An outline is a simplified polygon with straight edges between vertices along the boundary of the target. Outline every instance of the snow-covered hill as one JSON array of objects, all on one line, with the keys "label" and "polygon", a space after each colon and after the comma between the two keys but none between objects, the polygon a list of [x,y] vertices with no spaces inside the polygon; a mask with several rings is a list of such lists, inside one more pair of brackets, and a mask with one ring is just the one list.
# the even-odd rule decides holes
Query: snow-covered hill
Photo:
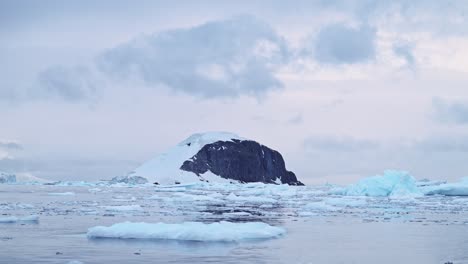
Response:
[{"label": "snow-covered hill", "polygon": [[295,174],[286,170],[283,159],[279,153],[254,141],[243,138],[235,134],[226,132],[210,132],[206,133],[198,133],[191,136],[166,152],[143,164],[128,175],[129,177],[138,176],[147,178],[151,182],[165,185],[172,184],[184,184],[202,181],[227,183],[232,182],[253,182],[276,183],[287,183],[293,185],[303,185],[296,179]]},{"label": "snow-covered hill", "polygon": [[146,162],[129,174],[129,176],[138,176],[147,178],[150,182],[157,182],[164,185],[168,184],[197,182],[205,180],[212,182],[225,182],[229,183],[230,181],[208,172],[200,176],[198,176],[191,172],[181,170],[180,168],[185,161],[193,157],[204,146],[219,141],[233,141],[231,139],[246,140],[232,133],[224,132],[209,132],[207,133],[198,133],[192,135],[167,151]]}]

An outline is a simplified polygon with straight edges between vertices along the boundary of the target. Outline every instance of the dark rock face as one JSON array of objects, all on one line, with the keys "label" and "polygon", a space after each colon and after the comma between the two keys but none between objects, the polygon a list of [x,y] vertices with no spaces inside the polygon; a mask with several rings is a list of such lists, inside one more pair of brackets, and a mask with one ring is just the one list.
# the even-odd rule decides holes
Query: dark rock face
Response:
[{"label": "dark rock face", "polygon": [[296,177],[294,173],[286,170],[284,161],[280,153],[254,141],[246,140],[241,141],[233,139],[232,141],[218,141],[214,143],[205,145],[198,153],[189,160],[185,161],[180,169],[192,172],[198,175],[202,174],[208,171],[223,178],[237,180],[241,182],[253,182],[276,183],[279,178],[282,184],[297,185],[303,185]]}]

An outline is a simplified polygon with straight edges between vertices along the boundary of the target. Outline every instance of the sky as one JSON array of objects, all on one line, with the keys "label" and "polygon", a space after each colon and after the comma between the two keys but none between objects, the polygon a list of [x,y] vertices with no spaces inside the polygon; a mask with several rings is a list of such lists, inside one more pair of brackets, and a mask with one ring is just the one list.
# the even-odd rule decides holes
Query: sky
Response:
[{"label": "sky", "polygon": [[147,160],[175,145],[193,133],[209,131],[228,131],[257,141],[282,153],[288,169],[294,171],[299,179],[307,184],[334,183],[345,184],[392,169],[408,171],[417,178],[442,179],[452,181],[468,176],[468,32],[468,2],[424,0],[406,1],[353,0],[281,1],[166,1],[81,0],[44,1],[2,0],[0,7],[0,171],[26,173],[51,180],[89,180],[106,179],[125,174]]}]

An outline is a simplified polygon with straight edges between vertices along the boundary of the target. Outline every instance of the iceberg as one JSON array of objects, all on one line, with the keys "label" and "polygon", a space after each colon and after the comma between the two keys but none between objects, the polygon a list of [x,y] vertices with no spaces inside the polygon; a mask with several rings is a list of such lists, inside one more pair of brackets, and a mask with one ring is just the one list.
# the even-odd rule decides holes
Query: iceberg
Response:
[{"label": "iceberg", "polygon": [[125,184],[134,185],[144,184],[148,183],[148,180],[146,178],[138,176],[130,176],[126,175],[128,176],[118,176],[113,178],[108,182],[111,184],[116,184],[121,183]]},{"label": "iceberg", "polygon": [[199,222],[186,222],[179,224],[155,223],[133,222],[128,222],[118,223],[108,227],[104,226],[98,226],[90,228],[87,233],[88,238],[107,238],[130,239],[152,239],[173,240],[196,241],[219,242],[233,242],[245,240],[264,239],[276,238],[285,234],[286,230],[280,227],[272,226],[261,222],[235,223],[224,221],[207,224]]},{"label": "iceberg", "polygon": [[464,177],[459,183],[449,183],[432,186],[428,186],[424,188],[423,189],[425,194],[428,195],[434,195],[455,196],[468,196],[468,177]]},{"label": "iceberg", "polygon": [[4,172],[0,172],[0,184],[7,183],[16,183],[16,175],[13,174],[9,174]]},{"label": "iceberg", "polygon": [[384,174],[361,179],[358,183],[351,185],[345,188],[332,190],[332,193],[341,195],[354,196],[373,196],[378,197],[385,196],[420,196],[424,194],[417,188],[416,181],[408,172],[389,170],[384,172]]}]

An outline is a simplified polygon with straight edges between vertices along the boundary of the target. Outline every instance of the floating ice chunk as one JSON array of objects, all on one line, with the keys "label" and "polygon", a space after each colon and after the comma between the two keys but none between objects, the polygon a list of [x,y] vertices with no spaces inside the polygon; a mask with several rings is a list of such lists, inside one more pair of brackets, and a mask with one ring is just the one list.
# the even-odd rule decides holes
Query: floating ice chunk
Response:
[{"label": "floating ice chunk", "polygon": [[266,197],[250,196],[238,196],[233,193],[230,193],[227,197],[226,195],[226,200],[231,201],[257,203],[274,203],[278,201],[274,199]]},{"label": "floating ice chunk", "polygon": [[265,223],[258,222],[240,223],[235,223],[223,221],[209,224],[197,222],[187,222],[179,224],[153,223],[146,223],[142,222],[138,223],[128,222],[118,223],[108,227],[104,226],[98,226],[90,228],[87,233],[88,238],[108,238],[131,239],[166,239],[175,240],[198,241],[236,241],[256,239],[266,239],[278,237],[286,233],[285,229],[269,225]]},{"label": "floating ice chunk", "polygon": [[318,202],[309,203],[302,207],[302,209],[306,210],[315,211],[337,211],[340,209],[334,206],[330,205],[329,205],[322,201]]},{"label": "floating ice chunk", "polygon": [[76,194],[73,192],[58,192],[56,193],[48,193],[48,195],[53,196],[73,196]]},{"label": "floating ice chunk", "polygon": [[426,195],[435,195],[456,196],[468,196],[468,178],[464,178],[458,183],[453,183],[443,184],[436,186],[428,186],[422,189]]},{"label": "floating ice chunk", "polygon": [[409,174],[403,171],[393,171],[389,170],[384,172],[384,175],[381,175],[365,178],[354,184],[342,189],[336,189],[332,191],[332,193],[352,196],[419,196],[423,193],[417,188],[415,179]]},{"label": "floating ice chunk", "polygon": [[67,262],[67,264],[85,264],[83,262],[75,260]]},{"label": "floating ice chunk", "polygon": [[363,206],[367,204],[366,200],[360,199],[360,197],[348,198],[342,197],[340,198],[329,198],[325,200],[325,203],[329,205],[343,207],[359,207]]},{"label": "floating ice chunk", "polygon": [[39,216],[35,215],[29,215],[31,216],[20,217],[12,216],[0,218],[0,223],[8,223],[25,222],[38,222],[39,220]]},{"label": "floating ice chunk", "polygon": [[106,211],[119,212],[128,212],[139,211],[143,211],[143,208],[139,205],[124,205],[120,206],[103,206],[103,207]]}]

